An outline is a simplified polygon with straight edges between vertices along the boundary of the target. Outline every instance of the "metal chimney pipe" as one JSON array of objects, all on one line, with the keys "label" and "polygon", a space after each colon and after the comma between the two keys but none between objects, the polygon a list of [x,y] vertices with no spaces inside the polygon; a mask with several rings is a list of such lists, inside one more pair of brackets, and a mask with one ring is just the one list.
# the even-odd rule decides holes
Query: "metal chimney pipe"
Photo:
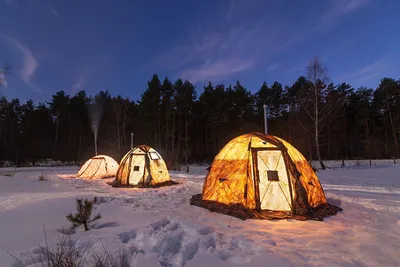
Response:
[{"label": "metal chimney pipe", "polygon": [[265,134],[268,134],[268,123],[267,119],[268,121],[267,116],[268,116],[267,111],[267,105],[265,104],[263,105],[264,113],[264,120]]},{"label": "metal chimney pipe", "polygon": [[133,133],[131,133],[131,149],[133,149]]}]

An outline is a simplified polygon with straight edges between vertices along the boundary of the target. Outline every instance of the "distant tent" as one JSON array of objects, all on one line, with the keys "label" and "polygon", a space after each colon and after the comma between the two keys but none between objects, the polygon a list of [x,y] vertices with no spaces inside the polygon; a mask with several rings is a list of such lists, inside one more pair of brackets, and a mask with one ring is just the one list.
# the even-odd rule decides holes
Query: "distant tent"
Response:
[{"label": "distant tent", "polygon": [[324,216],[334,215],[342,209],[328,203],[321,185],[311,166],[300,152],[287,142],[275,136],[258,133],[251,133],[242,135],[230,141],[219,153],[215,158],[204,182],[202,194],[193,196],[190,202],[195,205],[243,219],[251,218],[268,219],[292,218],[301,220],[310,219],[322,220]]},{"label": "distant tent", "polygon": [[130,150],[122,159],[115,179],[114,186],[150,187],[156,187],[175,184],[170,178],[168,170],[164,161],[159,153],[151,147],[144,145],[140,145]]},{"label": "distant tent", "polygon": [[98,155],[86,161],[79,171],[76,177],[86,179],[99,179],[115,177],[116,173],[118,169],[118,164],[115,160],[108,156],[102,155]]}]

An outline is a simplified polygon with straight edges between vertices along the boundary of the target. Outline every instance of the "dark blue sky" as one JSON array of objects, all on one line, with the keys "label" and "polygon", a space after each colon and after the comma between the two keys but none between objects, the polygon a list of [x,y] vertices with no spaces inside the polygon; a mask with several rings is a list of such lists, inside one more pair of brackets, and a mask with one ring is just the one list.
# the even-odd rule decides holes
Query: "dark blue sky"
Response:
[{"label": "dark blue sky", "polygon": [[0,64],[7,62],[12,66],[12,72],[7,78],[7,87],[1,87],[1,93],[10,98],[18,97],[24,101],[30,98],[36,101],[48,101],[52,94],[61,89],[72,95],[78,90],[84,89],[92,95],[101,90],[108,90],[113,94],[138,100],[152,74],[157,72],[162,80],[166,75],[172,80],[179,78],[187,79],[196,85],[198,92],[202,92],[204,84],[209,81],[228,84],[238,80],[254,93],[264,81],[270,84],[277,80],[284,84],[292,84],[299,75],[304,75],[307,62],[315,56],[319,56],[328,69],[329,76],[336,84],[345,81],[356,87],[362,86],[375,87],[383,76],[400,78],[400,0],[285,0],[203,0],[199,1],[179,0],[162,1],[148,0],[131,1],[81,0],[0,0]]}]

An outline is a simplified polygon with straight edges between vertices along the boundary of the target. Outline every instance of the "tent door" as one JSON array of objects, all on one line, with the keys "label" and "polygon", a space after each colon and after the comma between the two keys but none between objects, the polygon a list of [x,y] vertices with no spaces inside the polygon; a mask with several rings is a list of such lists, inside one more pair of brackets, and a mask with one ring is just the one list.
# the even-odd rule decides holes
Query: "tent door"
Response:
[{"label": "tent door", "polygon": [[252,155],[256,155],[255,165],[256,171],[256,176],[258,173],[259,203],[261,210],[282,211],[291,211],[291,203],[289,182],[286,167],[282,153],[280,150],[258,150]]},{"label": "tent door", "polygon": [[129,185],[138,185],[141,180],[142,180],[145,170],[145,156],[144,154],[142,155],[133,155],[131,161],[130,165],[131,167],[129,178]]}]

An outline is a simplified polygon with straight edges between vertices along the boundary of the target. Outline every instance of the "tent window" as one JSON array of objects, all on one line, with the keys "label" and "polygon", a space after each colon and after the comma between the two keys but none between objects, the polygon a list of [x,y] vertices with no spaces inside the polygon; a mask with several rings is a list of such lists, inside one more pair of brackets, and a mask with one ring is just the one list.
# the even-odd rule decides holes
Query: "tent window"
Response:
[{"label": "tent window", "polygon": [[269,170],[267,171],[268,181],[279,181],[278,171],[272,170],[274,171]]},{"label": "tent window", "polygon": [[156,152],[150,152],[149,155],[150,153],[150,157],[152,160],[156,160],[160,159],[160,157]]},{"label": "tent window", "polygon": [[134,171],[139,171],[139,166],[134,166]]}]

